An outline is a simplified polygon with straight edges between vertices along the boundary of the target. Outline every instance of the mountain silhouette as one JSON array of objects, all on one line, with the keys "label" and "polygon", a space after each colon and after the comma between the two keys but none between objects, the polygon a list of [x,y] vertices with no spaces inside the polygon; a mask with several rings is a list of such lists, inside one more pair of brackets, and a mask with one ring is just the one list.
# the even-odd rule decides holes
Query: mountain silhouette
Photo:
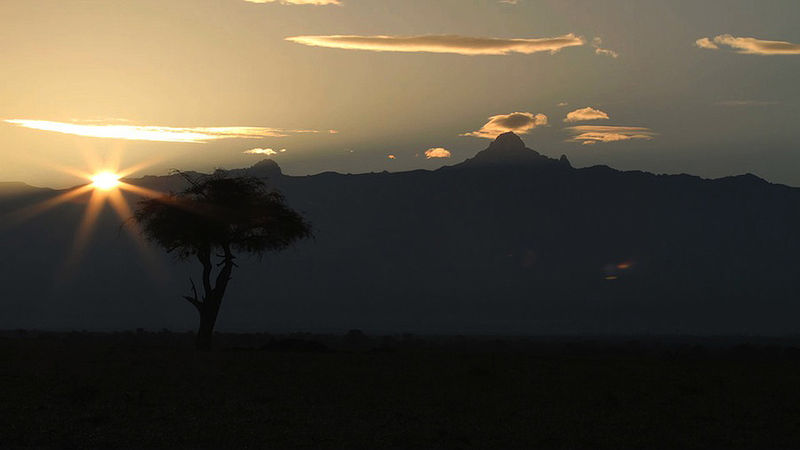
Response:
[{"label": "mountain silhouette", "polygon": [[[468,161],[434,170],[346,175],[330,172],[309,176],[286,176],[271,159],[229,174],[258,176],[285,194],[290,205],[305,214],[314,226],[315,239],[262,261],[243,260],[218,325],[223,330],[363,330],[453,333],[616,333],[769,334],[794,333],[800,329],[800,261],[800,189],[774,184],[750,174],[710,180],[688,175],[659,175],[638,171],[623,172],[604,166],[573,168],[565,157],[553,159],[527,148],[518,136],[506,132]],[[77,271],[68,279],[51,283],[69,251],[85,205],[71,202],[16,228],[0,231],[0,242],[9,252],[0,280],[8,288],[0,304],[0,328],[153,328],[192,329],[194,319],[181,301],[192,265],[174,264],[158,254],[155,276],[150,262],[141,257],[135,241],[120,232],[120,220],[106,210]],[[179,190],[186,180],[174,175],[141,177],[127,182],[162,191]],[[20,202],[0,199],[0,214]]]},{"label": "mountain silhouette", "polygon": [[[491,165],[500,165],[521,164],[526,165],[539,164],[543,165],[548,164],[553,164],[554,160],[540,154],[534,150],[527,148],[521,138],[512,132],[507,132],[500,135],[492,142],[488,148],[480,152],[474,157],[454,167],[467,167]],[[569,164],[564,155],[561,162],[566,161],[567,166]]]},{"label": "mountain silhouette", "polygon": [[0,182],[0,197],[21,196],[27,195],[35,193],[40,193],[44,191],[49,191],[49,189],[36,187],[19,182]]}]

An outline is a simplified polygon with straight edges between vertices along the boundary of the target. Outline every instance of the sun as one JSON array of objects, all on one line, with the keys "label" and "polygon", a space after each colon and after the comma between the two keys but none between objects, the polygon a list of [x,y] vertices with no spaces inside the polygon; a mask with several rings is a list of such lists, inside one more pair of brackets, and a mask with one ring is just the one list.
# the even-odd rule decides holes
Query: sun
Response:
[{"label": "sun", "polygon": [[134,237],[143,256],[152,264],[156,264],[135,223],[129,219],[134,215],[129,204],[130,195],[148,198],[163,197],[163,193],[124,181],[130,175],[152,165],[156,160],[146,161],[127,168],[119,168],[117,154],[112,160],[103,162],[87,158],[87,162],[95,170],[85,171],[80,169],[63,166],[51,166],[65,173],[82,178],[88,181],[41,201],[4,215],[0,215],[0,229],[4,225],[21,223],[50,209],[68,202],[83,202],[82,198],[88,197],[82,219],[76,231],[72,249],[69,254],[65,263],[65,270],[71,270],[79,265],[81,257],[104,207],[109,204],[123,222],[127,231]]},{"label": "sun", "polygon": [[91,176],[92,186],[94,188],[106,191],[116,188],[120,185],[120,175],[114,173],[109,171],[103,171]]}]

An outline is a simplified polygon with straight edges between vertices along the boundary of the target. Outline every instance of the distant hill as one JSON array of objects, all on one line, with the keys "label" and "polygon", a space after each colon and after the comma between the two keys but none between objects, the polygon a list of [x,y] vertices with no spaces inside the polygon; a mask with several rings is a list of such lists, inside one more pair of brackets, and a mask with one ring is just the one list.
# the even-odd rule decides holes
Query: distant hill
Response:
[{"label": "distant hill", "polygon": [[34,193],[45,191],[49,191],[49,189],[36,187],[28,185],[24,183],[18,182],[0,182],[0,197],[4,197],[24,195]]},{"label": "distant hill", "polygon": [[[519,137],[508,132],[467,161],[433,171],[344,175],[330,172],[303,177],[285,176],[270,159],[230,174],[260,176],[285,193],[291,205],[305,213],[315,227],[315,238],[279,255],[242,262],[218,322],[223,330],[369,330],[456,333],[609,333],[776,334],[800,332],[800,189],[769,183],[751,174],[712,180],[686,175],[656,175],[644,172],[623,172],[604,166],[574,169],[566,158],[552,159],[526,147]],[[197,267],[172,263],[157,252],[158,273],[151,276],[132,239],[120,233],[120,220],[106,213],[79,270],[61,282],[51,282],[70,247],[84,205],[70,204],[34,219],[24,227],[0,231],[0,244],[11,250],[0,274],[0,284],[10,286],[0,301],[0,328],[33,327],[106,329],[145,327],[192,328],[195,320],[192,309],[179,298],[188,288],[188,274]],[[181,189],[182,177],[147,177],[128,181],[162,191]]]}]

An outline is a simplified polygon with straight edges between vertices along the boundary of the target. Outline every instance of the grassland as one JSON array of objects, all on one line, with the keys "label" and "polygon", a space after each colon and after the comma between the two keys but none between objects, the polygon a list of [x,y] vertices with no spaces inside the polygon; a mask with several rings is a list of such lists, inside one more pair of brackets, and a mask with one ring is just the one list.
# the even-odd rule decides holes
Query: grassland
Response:
[{"label": "grassland", "polygon": [[753,341],[649,339],[546,339],[443,337],[438,338],[292,335],[217,335],[217,350],[208,354],[193,351],[190,334],[160,333],[66,334],[7,332],[0,340],[0,448],[204,448],[481,449],[552,448],[557,449],[700,448],[800,448],[800,347],[788,340]]}]

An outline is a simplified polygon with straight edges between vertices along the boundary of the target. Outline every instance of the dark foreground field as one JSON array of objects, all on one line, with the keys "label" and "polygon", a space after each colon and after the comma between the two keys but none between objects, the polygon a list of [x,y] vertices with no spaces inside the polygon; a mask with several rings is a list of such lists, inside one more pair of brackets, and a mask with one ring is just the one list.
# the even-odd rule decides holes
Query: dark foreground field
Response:
[{"label": "dark foreground field", "polygon": [[190,335],[165,333],[47,334],[12,332],[0,338],[0,448],[292,448],[395,449],[630,448],[800,448],[800,351],[790,340],[652,339],[568,339],[365,337],[318,336],[218,335],[218,350],[206,355],[192,351]]}]

